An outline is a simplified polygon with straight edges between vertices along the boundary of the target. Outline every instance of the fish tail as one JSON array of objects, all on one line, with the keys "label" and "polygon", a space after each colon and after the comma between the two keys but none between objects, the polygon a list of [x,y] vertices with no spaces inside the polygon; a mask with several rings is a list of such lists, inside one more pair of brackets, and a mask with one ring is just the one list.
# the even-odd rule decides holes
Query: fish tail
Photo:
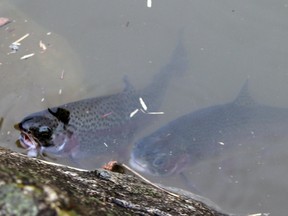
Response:
[{"label": "fish tail", "polygon": [[152,82],[146,88],[139,92],[141,97],[142,97],[153,110],[157,110],[161,105],[169,83],[170,83],[171,78],[184,73],[188,70],[188,58],[187,51],[184,46],[183,41],[183,34],[184,33],[180,32],[180,36],[176,47],[172,53],[170,59],[170,60],[154,77]]},{"label": "fish tail", "polygon": [[179,34],[179,39],[177,43],[176,47],[172,53],[169,61],[168,62],[155,77],[156,79],[159,77],[168,77],[172,75],[181,75],[185,73],[188,70],[189,66],[188,55],[187,51],[184,46],[183,39],[183,32],[182,30]]}]

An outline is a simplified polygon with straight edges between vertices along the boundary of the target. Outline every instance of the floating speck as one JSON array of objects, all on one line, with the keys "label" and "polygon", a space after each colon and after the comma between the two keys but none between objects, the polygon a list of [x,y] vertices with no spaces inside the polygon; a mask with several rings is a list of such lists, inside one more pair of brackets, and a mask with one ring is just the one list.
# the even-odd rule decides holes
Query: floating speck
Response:
[{"label": "floating speck", "polygon": [[40,40],[39,45],[39,46],[43,52],[47,49],[46,45],[41,41],[43,40]]},{"label": "floating speck", "polygon": [[64,79],[64,75],[65,71],[63,70],[62,70],[60,78],[62,81]]},{"label": "floating speck", "polygon": [[224,142],[217,142],[221,145],[225,145]]},{"label": "floating speck", "polygon": [[131,118],[140,110],[137,109],[135,110],[134,111],[130,113],[130,118]]}]

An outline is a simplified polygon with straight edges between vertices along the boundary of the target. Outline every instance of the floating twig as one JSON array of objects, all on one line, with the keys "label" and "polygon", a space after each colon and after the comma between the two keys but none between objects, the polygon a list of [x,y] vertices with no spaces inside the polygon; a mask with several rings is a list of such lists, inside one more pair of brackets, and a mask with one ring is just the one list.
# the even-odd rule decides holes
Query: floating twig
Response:
[{"label": "floating twig", "polygon": [[130,118],[132,118],[139,110],[140,109],[135,109],[134,111],[130,113]]},{"label": "floating twig", "polygon": [[27,59],[35,55],[35,53],[30,53],[32,54],[28,54],[21,57],[20,59],[23,60]]},{"label": "floating twig", "polygon": [[145,111],[147,110],[147,106],[141,97],[140,96],[139,100],[142,107]]},{"label": "floating twig", "polygon": [[21,43],[19,43],[30,35],[28,32],[27,34],[23,36],[11,44],[20,45],[21,45]]}]

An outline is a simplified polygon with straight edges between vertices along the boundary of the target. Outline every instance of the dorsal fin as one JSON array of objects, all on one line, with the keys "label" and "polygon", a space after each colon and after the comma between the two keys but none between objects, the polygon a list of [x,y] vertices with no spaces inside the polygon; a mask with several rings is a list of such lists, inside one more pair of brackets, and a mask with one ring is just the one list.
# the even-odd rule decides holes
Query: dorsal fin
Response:
[{"label": "dorsal fin", "polygon": [[249,85],[248,78],[242,87],[237,97],[236,98],[233,102],[233,104],[240,106],[255,106],[256,102],[255,101],[251,96],[249,92],[248,85]]}]

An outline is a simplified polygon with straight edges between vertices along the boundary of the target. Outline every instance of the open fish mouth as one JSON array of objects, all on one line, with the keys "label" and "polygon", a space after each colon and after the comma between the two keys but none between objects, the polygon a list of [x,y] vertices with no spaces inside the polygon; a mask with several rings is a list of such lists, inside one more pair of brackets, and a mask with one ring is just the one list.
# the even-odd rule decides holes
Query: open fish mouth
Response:
[{"label": "open fish mouth", "polygon": [[24,131],[21,131],[21,133],[19,139],[20,143],[23,148],[27,150],[27,155],[30,157],[37,157],[38,153],[39,146],[40,146],[38,142],[35,140],[31,134]]}]

